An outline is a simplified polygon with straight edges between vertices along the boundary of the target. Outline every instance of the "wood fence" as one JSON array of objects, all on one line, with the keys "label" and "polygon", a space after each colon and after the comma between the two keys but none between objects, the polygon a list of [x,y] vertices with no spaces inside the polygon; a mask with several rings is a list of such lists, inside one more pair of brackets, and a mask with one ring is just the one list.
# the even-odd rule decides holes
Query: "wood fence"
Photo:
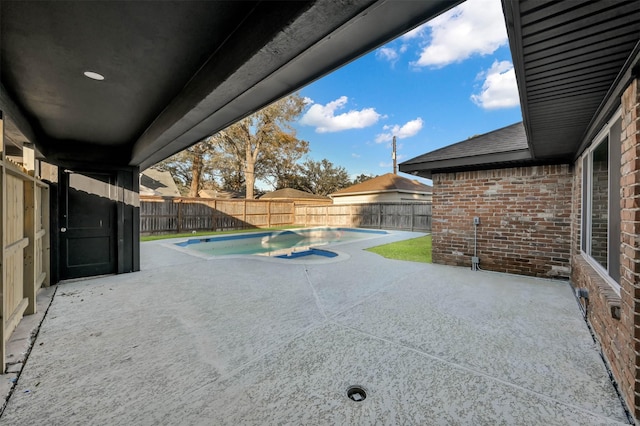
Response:
[{"label": "wood fence", "polygon": [[295,201],[222,199],[186,198],[167,198],[148,196],[140,196],[140,229],[142,235],[165,234],[198,231],[208,231],[229,230],[292,225],[313,226],[337,226],[422,231],[429,232],[431,228],[431,203],[382,203],[335,205],[297,205]]},{"label": "wood fence", "polygon": [[173,198],[167,198],[151,196],[140,196],[140,229],[141,235],[161,234],[211,230],[215,231],[245,229],[259,227],[273,227],[294,224],[294,201],[226,199],[186,198],[179,197]]},{"label": "wood fence", "polygon": [[2,120],[0,115],[0,195],[0,222],[2,227],[0,231],[0,303],[0,373],[4,373],[6,357],[5,345],[23,316],[36,313],[36,296],[40,287],[49,285],[50,258],[49,235],[49,194],[48,185],[24,170],[21,166],[14,164],[4,156],[2,133]]},{"label": "wood fence", "polygon": [[431,203],[425,202],[413,202],[411,203],[382,203],[350,204],[315,206],[297,206],[295,212],[295,223],[306,226],[339,226],[386,229],[431,232]]}]

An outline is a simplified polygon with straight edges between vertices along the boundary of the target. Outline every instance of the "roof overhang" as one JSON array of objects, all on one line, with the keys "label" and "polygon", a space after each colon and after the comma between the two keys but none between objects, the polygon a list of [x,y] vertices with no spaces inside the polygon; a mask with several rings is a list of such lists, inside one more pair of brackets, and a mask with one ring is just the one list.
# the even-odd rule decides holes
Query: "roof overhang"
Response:
[{"label": "roof overhang", "polygon": [[408,163],[404,163],[400,166],[402,172],[429,179],[431,179],[433,174],[444,171],[458,171],[476,169],[497,168],[501,167],[514,166],[531,163],[532,160],[528,149],[514,151],[494,153],[469,157],[462,157],[443,160]]},{"label": "roof overhang", "polygon": [[[458,0],[435,0],[420,2],[399,2],[388,0],[353,0],[342,2],[323,0],[292,2],[249,1],[63,2],[53,0],[33,2],[4,0],[0,4],[0,61],[1,79],[0,106],[9,122],[7,127],[16,143],[34,142],[48,161],[61,165],[99,163],[146,168],[216,132],[462,2]],[[83,76],[83,71],[94,71],[105,75],[104,81],[92,81]]]},{"label": "roof overhang", "polygon": [[430,179],[435,172],[454,171],[506,167],[512,167],[523,164],[529,164],[533,161],[528,146],[523,123],[519,122],[481,135],[477,135],[466,140],[441,148],[406,161],[400,164],[401,171]]},{"label": "roof overhang", "polygon": [[590,142],[592,138],[620,104],[621,93],[636,73],[640,35],[640,9],[636,0],[584,2],[545,0],[533,2],[502,0],[510,46],[518,85],[525,128],[532,157],[538,161],[573,161]]}]

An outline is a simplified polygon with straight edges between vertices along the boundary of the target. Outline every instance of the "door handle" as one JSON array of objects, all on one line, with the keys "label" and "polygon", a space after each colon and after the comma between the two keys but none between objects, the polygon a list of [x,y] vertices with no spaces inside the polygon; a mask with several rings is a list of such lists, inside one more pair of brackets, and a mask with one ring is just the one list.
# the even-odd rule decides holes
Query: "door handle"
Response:
[{"label": "door handle", "polygon": [[60,231],[63,233],[67,231],[68,230],[64,227],[63,227],[59,229],[61,230]]}]

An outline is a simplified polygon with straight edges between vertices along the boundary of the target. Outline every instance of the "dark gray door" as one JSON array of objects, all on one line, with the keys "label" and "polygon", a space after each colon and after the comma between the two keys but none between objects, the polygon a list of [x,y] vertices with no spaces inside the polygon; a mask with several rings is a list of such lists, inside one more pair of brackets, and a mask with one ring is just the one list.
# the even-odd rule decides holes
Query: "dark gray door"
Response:
[{"label": "dark gray door", "polygon": [[61,175],[61,179],[60,238],[60,266],[61,279],[66,279],[114,273],[117,267],[116,247],[117,249],[116,200],[117,188],[114,175],[109,173],[81,172],[65,170]]}]

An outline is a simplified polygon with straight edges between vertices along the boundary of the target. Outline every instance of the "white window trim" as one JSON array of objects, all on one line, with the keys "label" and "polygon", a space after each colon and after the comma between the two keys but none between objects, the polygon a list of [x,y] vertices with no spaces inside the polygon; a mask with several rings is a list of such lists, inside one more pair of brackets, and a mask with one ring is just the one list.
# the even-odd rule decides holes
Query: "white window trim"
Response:
[{"label": "white window trim", "polygon": [[[589,168],[586,174],[587,178],[587,182],[582,182],[582,185],[588,185],[588,202],[585,201],[583,196],[584,192],[580,193],[581,203],[582,215],[589,215],[586,217],[591,218],[592,170],[592,165],[590,161],[584,161],[586,157],[590,156],[593,152],[610,134],[611,128],[616,121],[621,118],[621,108],[619,108],[601,130],[594,138],[589,146],[584,152],[581,159],[583,167],[587,164]],[[621,293],[621,286],[609,275],[609,271],[606,269],[589,254],[582,249],[584,240],[588,235],[587,242],[590,242],[591,236],[591,227],[587,225],[587,230],[583,229],[584,221],[580,221],[581,232],[580,251],[583,258],[620,297]],[[611,250],[610,243],[609,230],[607,233],[607,250]],[[608,188],[610,188],[611,173],[608,173]],[[612,193],[608,190],[608,196],[611,197]],[[610,217],[610,211],[607,216]],[[588,222],[591,223],[589,218]],[[615,266],[620,267],[620,265]]]}]

